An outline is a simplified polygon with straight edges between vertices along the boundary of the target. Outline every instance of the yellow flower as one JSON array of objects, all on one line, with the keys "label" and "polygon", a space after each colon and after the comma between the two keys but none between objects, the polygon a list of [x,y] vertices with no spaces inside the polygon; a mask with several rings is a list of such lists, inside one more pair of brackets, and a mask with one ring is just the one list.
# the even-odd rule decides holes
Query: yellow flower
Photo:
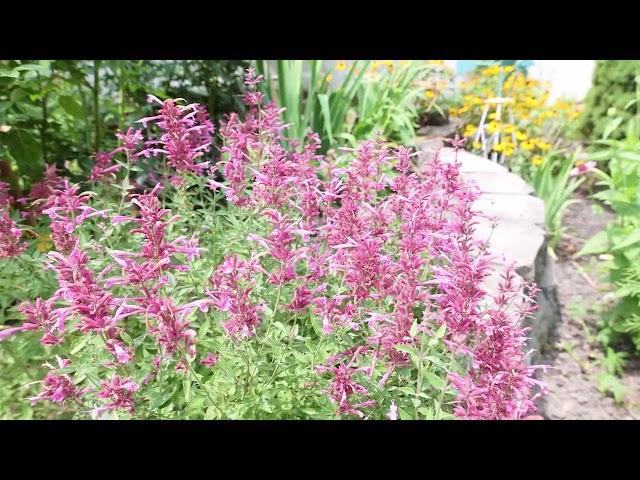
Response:
[{"label": "yellow flower", "polygon": [[501,152],[504,150],[505,146],[503,143],[499,143],[493,146],[493,151],[500,153]]},{"label": "yellow flower", "polygon": [[543,157],[539,155],[535,155],[531,158],[531,162],[536,166],[540,166],[543,162]]},{"label": "yellow flower", "polygon": [[373,71],[377,71],[378,67],[379,69],[380,63],[377,61],[373,61],[371,65],[371,70]]},{"label": "yellow flower", "polygon": [[501,125],[497,121],[493,120],[487,124],[485,128],[488,133],[492,134],[500,131],[501,129]]},{"label": "yellow flower", "polygon": [[524,150],[529,151],[533,150],[535,147],[534,143],[533,143],[530,141],[523,141],[525,142],[521,142],[520,145]]},{"label": "yellow flower", "polygon": [[449,112],[450,116],[458,116],[459,112],[459,109],[453,107],[449,109]]},{"label": "yellow flower", "polygon": [[467,124],[464,131],[463,136],[465,137],[469,137],[473,136],[476,132],[477,131],[477,127],[475,125],[471,124]]},{"label": "yellow flower", "polygon": [[337,63],[336,68],[339,71],[343,71],[347,68],[347,64],[343,61]]},{"label": "yellow flower", "polygon": [[515,150],[513,146],[511,145],[506,145],[503,152],[506,157],[512,156]]},{"label": "yellow flower", "polygon": [[512,134],[513,133],[515,129],[514,125],[508,124],[506,125],[505,125],[503,129],[504,133],[508,134]]},{"label": "yellow flower", "polygon": [[551,149],[551,144],[550,144],[546,142],[539,142],[537,147],[544,151],[547,151]]},{"label": "yellow flower", "polygon": [[431,60],[427,62],[434,65],[440,65],[444,64],[444,60]]},{"label": "yellow flower", "polygon": [[514,69],[514,67],[512,66],[505,66],[503,69],[504,73],[511,73]]},{"label": "yellow flower", "polygon": [[429,98],[433,98],[435,95],[435,93],[433,92],[434,91],[429,89],[424,92],[425,97]]},{"label": "yellow flower", "polygon": [[580,112],[576,111],[572,111],[574,112],[570,112],[569,115],[570,119],[574,120],[580,116]]},{"label": "yellow flower", "polygon": [[516,140],[520,142],[524,141],[527,139],[527,135],[523,132],[521,131],[517,131],[515,134]]},{"label": "yellow flower", "polygon": [[473,149],[476,150],[482,150],[482,146],[481,142],[477,141],[474,141],[472,145]]},{"label": "yellow flower", "polygon": [[331,82],[333,78],[334,77],[330,74],[329,73],[326,77],[326,82]]},{"label": "yellow flower", "polygon": [[495,112],[493,112],[488,114],[488,119],[493,120],[495,120],[497,116],[497,113]]},{"label": "yellow flower", "polygon": [[500,67],[497,65],[493,65],[493,66],[485,68],[481,71],[482,75],[487,77],[492,76],[494,76],[500,73]]},{"label": "yellow flower", "polygon": [[387,66],[391,66],[393,65],[393,61],[391,60],[383,60],[382,63]]}]

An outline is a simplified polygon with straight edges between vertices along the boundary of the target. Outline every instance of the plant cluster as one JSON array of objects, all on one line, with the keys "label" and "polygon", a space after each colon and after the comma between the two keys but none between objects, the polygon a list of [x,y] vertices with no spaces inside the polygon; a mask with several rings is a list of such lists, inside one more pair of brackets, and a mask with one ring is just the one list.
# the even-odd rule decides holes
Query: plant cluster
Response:
[{"label": "plant cluster", "polygon": [[[570,136],[570,126],[580,113],[580,106],[572,102],[560,99],[549,105],[549,85],[535,79],[529,78],[521,71],[510,65],[501,66],[496,64],[478,69],[459,82],[460,91],[458,97],[452,100],[451,115],[460,117],[463,122],[463,136],[469,140],[468,144],[474,152],[487,156],[494,152],[503,156],[508,167],[528,180],[534,176],[536,167],[542,165],[545,155],[553,149],[558,149],[564,146],[564,140]],[[477,137],[478,129],[487,101],[498,96],[511,100],[504,104],[499,118],[495,106],[489,108],[484,128],[486,136],[492,136],[496,141],[482,143]]]},{"label": "plant cluster", "polygon": [[[512,268],[494,273],[486,242],[473,234],[480,214],[472,207],[479,192],[460,178],[458,162],[442,162],[437,154],[416,173],[412,153],[404,147],[391,148],[378,138],[344,150],[352,160],[343,168],[321,154],[321,137],[311,133],[303,140],[286,137],[281,108],[274,102],[265,104],[259,77],[250,69],[245,77],[247,115],[229,114],[220,125],[220,159],[214,158],[214,127],[202,105],[149,96],[156,112],[138,121],[142,128],[119,133],[115,150],[97,153],[91,177],[78,185],[58,176],[54,167],[26,203],[37,221],[50,229],[53,249],[44,263],[55,276],[53,291],[27,299],[16,306],[22,320],[0,330],[3,351],[26,337],[38,338],[47,357],[46,373],[29,399],[33,405],[59,406],[59,416],[139,418],[426,418],[517,419],[530,417],[545,386],[532,377],[538,366],[527,366],[522,319],[532,313],[536,287],[525,284]],[[2,265],[23,261],[25,246],[18,219],[10,216],[12,197],[3,187]],[[161,160],[161,170],[144,173],[149,182],[131,181],[131,173],[155,167],[154,158]],[[490,294],[484,286],[492,274],[501,274],[498,290]]]},{"label": "plant cluster", "polygon": [[[640,351],[640,269],[638,268],[640,255],[640,114],[636,108],[635,115],[626,121],[627,117],[616,117],[611,120],[603,133],[603,138],[596,143],[600,149],[590,156],[592,162],[601,161],[606,162],[609,173],[598,170],[596,172],[601,181],[599,185],[604,188],[592,196],[608,205],[616,214],[616,219],[603,231],[597,234],[587,242],[581,251],[581,255],[592,254],[609,254],[609,276],[619,300],[617,307],[605,317],[605,321],[599,336],[606,346],[614,345],[619,342],[621,335],[628,336],[634,344],[637,351]],[[610,137],[625,121],[625,136],[621,141]],[[636,79],[636,98],[629,103],[629,107],[635,106],[640,100],[640,75]]]},{"label": "plant cluster", "polygon": [[126,60],[95,61],[47,60],[36,61],[2,60],[0,66],[0,180],[9,183],[15,196],[29,189],[32,184],[40,180],[46,165],[55,165],[75,182],[85,177],[92,166],[91,153],[113,148],[116,130],[123,129],[142,112],[150,111],[145,99],[148,92],[161,96],[193,98],[205,104],[216,120],[224,113],[243,107],[238,95],[242,90],[242,74],[246,61],[144,61]]},{"label": "plant cluster", "polygon": [[640,73],[640,61],[634,60],[602,60],[597,61],[593,77],[593,84],[586,96],[584,104],[584,111],[578,122],[578,128],[583,138],[590,142],[596,142],[601,139],[614,118],[621,118],[618,124],[607,136],[613,140],[624,140],[625,132],[624,125],[636,114],[637,106],[634,102],[636,88],[635,79]]},{"label": "plant cluster", "polygon": [[[282,60],[276,62],[275,72],[267,62],[257,61],[257,70],[267,78],[261,90],[266,96],[267,100],[276,99],[283,108],[282,118],[285,123],[292,124],[292,136],[302,141],[311,129],[322,136],[321,153],[346,145],[353,147],[360,141],[373,138],[379,133],[392,142],[407,144],[413,140],[420,117],[439,109],[442,102],[441,93],[449,76],[448,70],[438,61],[340,61],[331,69],[325,69],[321,60],[308,61],[308,83],[305,79],[302,61]],[[334,79],[334,73],[344,77]],[[429,97],[424,96],[428,93],[434,94]]]}]

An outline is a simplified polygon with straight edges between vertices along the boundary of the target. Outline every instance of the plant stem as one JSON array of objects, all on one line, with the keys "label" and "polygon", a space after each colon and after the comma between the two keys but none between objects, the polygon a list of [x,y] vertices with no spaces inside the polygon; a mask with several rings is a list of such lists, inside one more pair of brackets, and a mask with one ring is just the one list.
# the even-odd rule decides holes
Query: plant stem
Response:
[{"label": "plant stem", "polygon": [[95,153],[100,150],[101,131],[101,121],[99,108],[100,82],[100,74],[99,72],[101,60],[94,60],[93,67],[94,78],[93,93],[93,107],[95,119],[94,146]]}]

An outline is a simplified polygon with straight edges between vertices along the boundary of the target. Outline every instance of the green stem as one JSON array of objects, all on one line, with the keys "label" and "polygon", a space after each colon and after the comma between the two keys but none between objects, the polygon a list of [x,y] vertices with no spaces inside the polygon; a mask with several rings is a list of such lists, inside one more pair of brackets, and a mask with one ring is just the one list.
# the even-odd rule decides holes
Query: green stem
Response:
[{"label": "green stem", "polygon": [[101,123],[100,112],[99,108],[100,82],[100,72],[99,74],[101,60],[94,60],[93,69],[94,76],[93,95],[93,107],[95,119],[94,146],[95,153],[96,152],[100,151],[101,129]]}]

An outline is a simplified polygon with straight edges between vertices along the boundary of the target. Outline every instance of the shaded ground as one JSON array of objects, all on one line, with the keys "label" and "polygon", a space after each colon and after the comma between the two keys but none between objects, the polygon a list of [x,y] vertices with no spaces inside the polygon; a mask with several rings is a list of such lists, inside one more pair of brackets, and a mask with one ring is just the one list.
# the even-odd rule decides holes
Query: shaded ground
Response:
[{"label": "shaded ground", "polygon": [[564,214],[565,236],[558,249],[559,258],[554,266],[562,317],[549,344],[543,353],[545,362],[556,367],[538,376],[548,384],[550,392],[541,402],[541,410],[547,419],[640,419],[640,362],[636,359],[629,361],[624,375],[619,381],[626,387],[623,400],[617,405],[612,396],[601,392],[598,388],[603,382],[601,361],[604,355],[601,345],[596,338],[598,321],[602,314],[615,301],[607,290],[606,275],[596,257],[587,257],[574,260],[570,257],[593,235],[598,232],[613,218],[613,214],[598,208],[586,196],[578,195],[578,202],[570,206]]}]

